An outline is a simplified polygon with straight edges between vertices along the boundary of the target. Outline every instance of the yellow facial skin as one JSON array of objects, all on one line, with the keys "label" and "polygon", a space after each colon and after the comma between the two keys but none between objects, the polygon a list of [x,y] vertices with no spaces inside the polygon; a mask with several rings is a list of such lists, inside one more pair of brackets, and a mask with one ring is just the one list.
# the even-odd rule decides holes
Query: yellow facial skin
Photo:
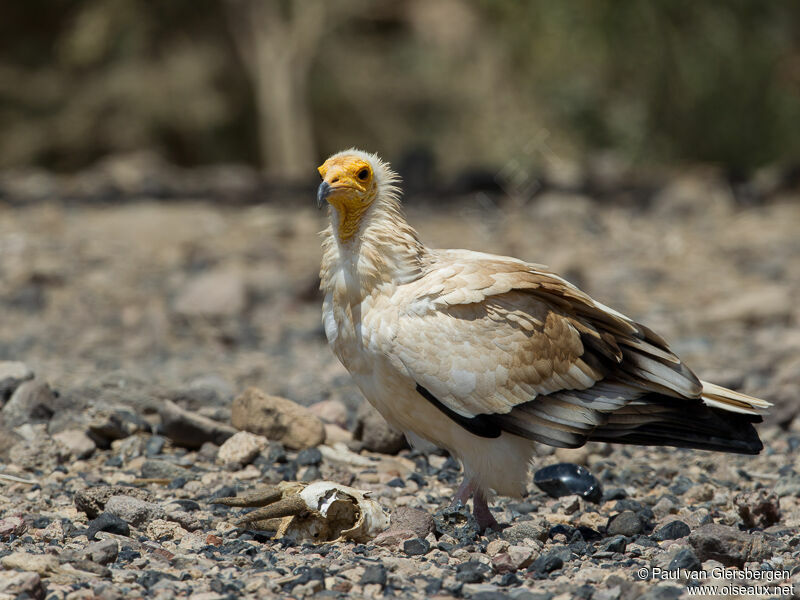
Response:
[{"label": "yellow facial skin", "polygon": [[359,157],[348,155],[329,158],[318,170],[324,182],[331,186],[325,198],[335,209],[339,215],[338,234],[340,241],[347,242],[357,233],[362,217],[374,200],[377,194],[377,186],[372,169],[368,163]]}]

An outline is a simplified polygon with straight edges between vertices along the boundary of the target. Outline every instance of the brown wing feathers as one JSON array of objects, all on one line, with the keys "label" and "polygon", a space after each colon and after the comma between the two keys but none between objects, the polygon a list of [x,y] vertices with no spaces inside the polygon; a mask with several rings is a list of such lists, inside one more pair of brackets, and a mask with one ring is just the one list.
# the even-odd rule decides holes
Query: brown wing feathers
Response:
[{"label": "brown wing feathers", "polygon": [[[611,441],[619,443],[667,445],[744,453],[758,453],[761,443],[751,423],[761,421],[745,397],[716,386],[704,396],[704,384],[671,352],[663,339],[649,329],[608,310],[566,282],[548,273],[516,273],[515,285],[499,284],[488,276],[472,284],[478,288],[493,318],[504,319],[532,332],[550,335],[556,343],[568,343],[569,337],[558,329],[567,325],[579,334],[580,348],[565,352],[573,362],[600,381],[583,389],[563,389],[539,395],[532,401],[518,405],[506,414],[484,414],[473,417],[483,433],[476,432],[472,419],[467,426],[473,433],[494,435],[498,429],[560,447],[579,447],[588,440]],[[544,323],[543,329],[532,327],[524,315],[519,315],[519,292],[536,297],[546,314],[535,315]],[[470,294],[450,295],[449,308],[460,302],[467,304],[474,300]],[[489,299],[484,296],[492,291],[498,293]],[[743,414],[727,412],[738,408]]]}]

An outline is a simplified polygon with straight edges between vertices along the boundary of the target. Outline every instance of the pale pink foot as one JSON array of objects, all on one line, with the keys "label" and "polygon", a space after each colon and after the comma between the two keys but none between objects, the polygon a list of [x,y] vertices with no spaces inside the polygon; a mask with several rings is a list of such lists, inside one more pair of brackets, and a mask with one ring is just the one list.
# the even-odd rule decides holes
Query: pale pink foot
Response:
[{"label": "pale pink foot", "polygon": [[489,509],[485,494],[470,480],[465,478],[456,493],[450,506],[454,507],[460,504],[465,505],[471,496],[473,503],[473,514],[476,520],[480,532],[483,533],[488,529],[499,530],[500,526]]},{"label": "pale pink foot", "polygon": [[489,509],[485,494],[479,489],[473,493],[473,513],[481,533],[490,529],[495,530],[499,530],[500,526]]},{"label": "pale pink foot", "polygon": [[456,493],[450,505],[452,508],[459,504],[459,503],[465,505],[474,492],[475,488],[474,484],[469,480],[465,478]]}]

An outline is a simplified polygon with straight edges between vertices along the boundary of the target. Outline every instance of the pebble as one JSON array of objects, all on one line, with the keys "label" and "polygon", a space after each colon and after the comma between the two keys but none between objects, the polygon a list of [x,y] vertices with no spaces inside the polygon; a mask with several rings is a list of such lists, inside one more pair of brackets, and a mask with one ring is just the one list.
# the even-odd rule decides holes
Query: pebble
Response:
[{"label": "pebble", "polygon": [[157,541],[168,540],[181,540],[188,532],[178,523],[159,518],[155,518],[147,523],[145,534],[150,538]]},{"label": "pebble", "polygon": [[417,536],[416,538],[408,539],[403,542],[403,551],[410,556],[417,556],[427,554],[430,550],[430,543],[425,539]]},{"label": "pebble", "polygon": [[280,442],[288,448],[298,450],[314,447],[324,442],[325,431],[322,421],[307,409],[287,399],[269,395],[256,388],[250,388],[233,400],[231,420],[235,428],[264,436],[270,440]]},{"label": "pebble", "polygon": [[69,457],[79,459],[84,459],[90,457],[96,449],[96,443],[83,430],[71,429],[57,433],[52,436],[54,441],[62,446],[65,450],[64,454]]},{"label": "pebble", "polygon": [[113,539],[105,539],[99,541],[90,543],[83,551],[83,555],[95,562],[99,564],[106,565],[116,561],[119,551],[119,543]]},{"label": "pebble", "polygon": [[150,459],[144,461],[141,466],[141,474],[143,478],[150,479],[173,479],[186,477],[192,475],[189,470],[169,461],[160,459]]},{"label": "pebble", "polygon": [[25,363],[16,361],[0,361],[0,406],[11,397],[13,393],[23,382],[34,378],[34,373]]},{"label": "pebble", "polygon": [[344,403],[339,400],[333,399],[329,399],[316,402],[308,406],[309,411],[327,424],[335,425],[346,430],[348,423],[348,410]]},{"label": "pebble", "polygon": [[537,487],[552,497],[558,498],[575,494],[586,500],[597,503],[602,499],[602,488],[599,481],[584,467],[569,463],[558,463],[538,470],[534,475],[534,482]]},{"label": "pebble", "polygon": [[363,401],[359,406],[356,416],[356,427],[354,433],[354,439],[359,440],[365,450],[385,454],[394,455],[408,446],[404,435],[389,425],[383,417],[369,402]]},{"label": "pebble", "polygon": [[47,422],[53,415],[56,410],[56,398],[48,383],[33,379],[21,383],[15,390],[0,412],[6,427],[13,428],[27,423],[40,422]]},{"label": "pebble", "polygon": [[376,565],[369,565],[365,567],[364,572],[360,580],[361,585],[377,584],[383,589],[386,585],[388,577],[387,570],[383,565],[378,564]]},{"label": "pebble", "polygon": [[268,439],[263,436],[253,434],[246,431],[239,431],[224,442],[219,448],[216,459],[219,464],[226,465],[232,465],[234,464],[244,466],[250,464],[262,451],[268,447],[269,443]]},{"label": "pebble", "polygon": [[548,534],[549,528],[544,524],[529,522],[522,522],[514,524],[507,528],[502,533],[502,537],[511,544],[518,545],[522,544],[527,540],[537,540],[544,541],[548,539]]},{"label": "pebble", "polygon": [[13,536],[19,536],[26,531],[27,527],[25,522],[21,516],[9,516],[0,520],[0,540],[7,540]]},{"label": "pebble", "polygon": [[105,509],[106,504],[109,498],[113,496],[127,495],[141,500],[150,502],[155,498],[149,491],[139,488],[124,486],[96,486],[80,490],[74,494],[74,503],[77,509],[85,513],[89,519],[93,519],[99,516]]},{"label": "pebble", "polygon": [[695,571],[702,569],[702,563],[693,551],[687,547],[679,551],[670,562],[668,567],[668,571],[689,570]]},{"label": "pebble", "polygon": [[620,535],[630,537],[644,532],[644,525],[639,515],[632,511],[626,510],[612,517],[608,522],[607,529],[609,535]]},{"label": "pebble", "polygon": [[206,442],[211,442],[219,446],[236,433],[238,429],[228,425],[186,410],[169,400],[165,400],[159,411],[163,433],[167,437],[176,445],[194,449],[200,448]]},{"label": "pebble", "polygon": [[766,560],[772,555],[772,551],[761,535],[744,532],[736,528],[716,523],[709,523],[698,528],[689,535],[688,540],[700,561],[715,560],[729,567],[735,566],[741,568],[748,562]]},{"label": "pebble", "polygon": [[19,599],[44,600],[46,596],[47,592],[46,586],[38,573],[32,572],[18,572],[5,575],[0,579],[0,597],[4,597],[10,599]]},{"label": "pebble", "polygon": [[679,520],[674,520],[661,527],[654,532],[653,537],[656,541],[675,540],[688,536],[691,532],[690,527],[685,523]]},{"label": "pebble", "polygon": [[111,496],[106,503],[105,508],[107,512],[120,518],[134,527],[139,527],[144,524],[155,519],[162,519],[166,517],[166,513],[163,507],[155,503],[142,500],[130,496],[122,495],[117,496]]},{"label": "pebble", "polygon": [[150,426],[148,422],[134,412],[133,409],[103,409],[95,413],[89,425],[89,430],[96,438],[105,440],[109,443],[114,440],[120,440],[141,432],[145,432],[149,430]]},{"label": "pebble", "polygon": [[470,561],[456,565],[456,580],[463,583],[480,583],[484,581],[491,572],[491,569],[486,565],[481,562],[475,561]]}]

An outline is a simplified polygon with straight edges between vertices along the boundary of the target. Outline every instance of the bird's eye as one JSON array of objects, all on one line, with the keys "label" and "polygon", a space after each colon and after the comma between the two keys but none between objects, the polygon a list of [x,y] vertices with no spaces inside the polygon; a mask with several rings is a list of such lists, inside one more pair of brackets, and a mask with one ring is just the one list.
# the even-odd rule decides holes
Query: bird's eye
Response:
[{"label": "bird's eye", "polygon": [[358,179],[362,181],[366,181],[369,175],[369,171],[367,168],[363,168],[365,169],[360,170],[357,175]]}]

